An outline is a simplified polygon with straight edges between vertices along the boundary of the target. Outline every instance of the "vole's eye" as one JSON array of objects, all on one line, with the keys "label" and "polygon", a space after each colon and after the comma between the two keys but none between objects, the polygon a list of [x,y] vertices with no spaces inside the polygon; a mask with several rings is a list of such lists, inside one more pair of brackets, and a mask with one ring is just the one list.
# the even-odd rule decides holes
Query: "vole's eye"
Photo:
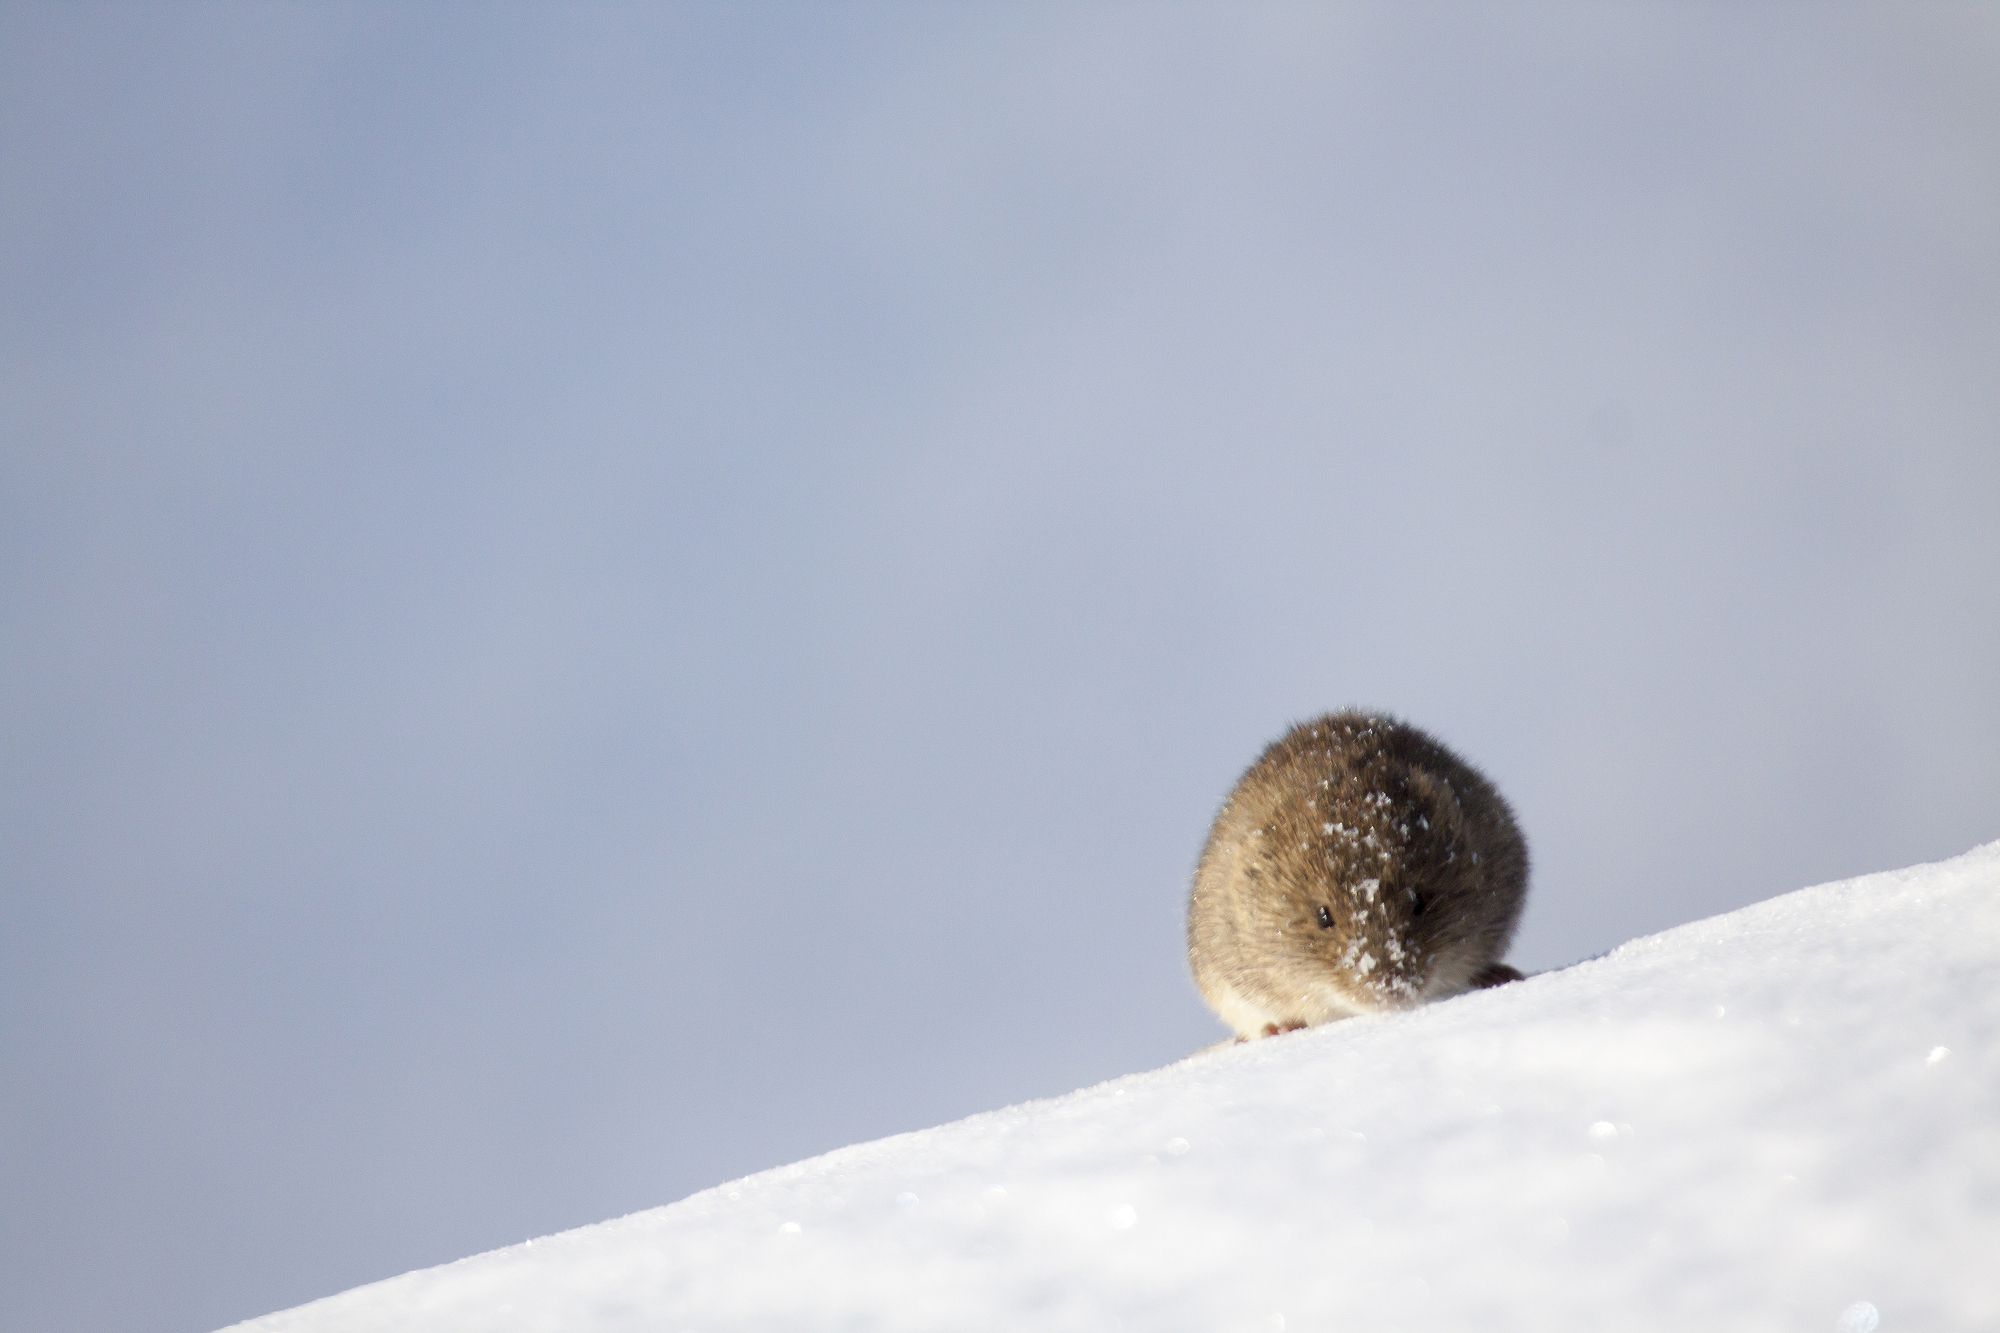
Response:
[{"label": "vole's eye", "polygon": [[1422,895],[1412,893],[1410,914],[1414,917],[1422,916],[1426,909],[1426,901]]},{"label": "vole's eye", "polygon": [[1317,910],[1317,919],[1319,926],[1323,929],[1332,929],[1334,922],[1330,908],[1322,904]]}]

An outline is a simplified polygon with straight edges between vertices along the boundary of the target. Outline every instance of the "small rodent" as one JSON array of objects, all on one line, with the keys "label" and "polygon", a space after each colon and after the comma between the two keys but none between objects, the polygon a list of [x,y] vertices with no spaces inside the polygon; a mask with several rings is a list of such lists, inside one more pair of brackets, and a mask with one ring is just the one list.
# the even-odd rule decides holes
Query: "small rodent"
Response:
[{"label": "small rodent", "polygon": [[1385,715],[1349,710],[1301,723],[1270,745],[1238,781],[1218,813],[1198,865],[1189,904],[1188,943],[1193,976],[1209,1006],[1244,1040],[1366,1013],[1400,1009],[1522,976],[1501,961],[1524,906],[1528,874],[1527,845],[1506,802],[1481,774],[1424,731]]}]

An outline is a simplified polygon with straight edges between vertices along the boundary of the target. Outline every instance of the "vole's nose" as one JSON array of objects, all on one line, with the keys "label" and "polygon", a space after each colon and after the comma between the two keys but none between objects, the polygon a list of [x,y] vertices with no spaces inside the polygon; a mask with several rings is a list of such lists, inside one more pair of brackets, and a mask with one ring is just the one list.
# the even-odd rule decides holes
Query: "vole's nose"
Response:
[{"label": "vole's nose", "polygon": [[1356,969],[1362,985],[1386,1008],[1395,1009],[1412,1007],[1422,1002],[1429,973],[1418,947],[1392,934],[1362,956],[1365,965]]}]

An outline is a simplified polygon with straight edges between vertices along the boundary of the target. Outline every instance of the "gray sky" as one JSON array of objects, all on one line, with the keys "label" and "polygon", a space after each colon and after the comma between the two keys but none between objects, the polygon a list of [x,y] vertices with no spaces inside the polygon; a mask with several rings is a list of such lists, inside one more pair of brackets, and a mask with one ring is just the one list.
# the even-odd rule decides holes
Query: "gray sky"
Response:
[{"label": "gray sky", "polygon": [[1213,807],[1261,745],[1299,716],[1353,702],[1393,708],[1459,747],[1514,799],[1537,863],[1516,962],[1541,969],[1811,882],[1947,856],[2000,836],[2000,19],[1990,7],[876,6],[87,8],[0,9],[0,1099],[0,1327],[199,1330],[410,1269],[666,1201],[751,1170],[1169,1061],[1221,1036],[1184,974],[1182,896]]}]

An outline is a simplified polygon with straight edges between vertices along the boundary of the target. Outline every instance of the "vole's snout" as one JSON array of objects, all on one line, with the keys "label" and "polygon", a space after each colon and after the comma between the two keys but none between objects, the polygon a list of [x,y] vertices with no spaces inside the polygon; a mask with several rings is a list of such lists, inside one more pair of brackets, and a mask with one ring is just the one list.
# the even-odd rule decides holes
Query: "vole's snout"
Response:
[{"label": "vole's snout", "polygon": [[1366,1011],[1396,1010],[1412,1007],[1426,1000],[1434,960],[1424,941],[1419,921],[1427,906],[1415,890],[1371,875],[1335,890],[1335,910],[1322,909],[1319,921],[1323,927],[1345,924],[1345,939],[1330,940],[1334,945],[1332,962],[1354,1007]]},{"label": "vole's snout", "polygon": [[1400,1009],[1413,1007],[1424,1002],[1428,972],[1412,951],[1406,948],[1401,960],[1370,974],[1365,980],[1372,994],[1379,998],[1381,1006],[1386,1009]]},{"label": "vole's snout", "polygon": [[1401,931],[1365,931],[1349,941],[1338,960],[1338,973],[1344,980],[1355,1003],[1363,1009],[1387,1011],[1414,1007],[1425,999],[1430,970],[1424,949]]}]

